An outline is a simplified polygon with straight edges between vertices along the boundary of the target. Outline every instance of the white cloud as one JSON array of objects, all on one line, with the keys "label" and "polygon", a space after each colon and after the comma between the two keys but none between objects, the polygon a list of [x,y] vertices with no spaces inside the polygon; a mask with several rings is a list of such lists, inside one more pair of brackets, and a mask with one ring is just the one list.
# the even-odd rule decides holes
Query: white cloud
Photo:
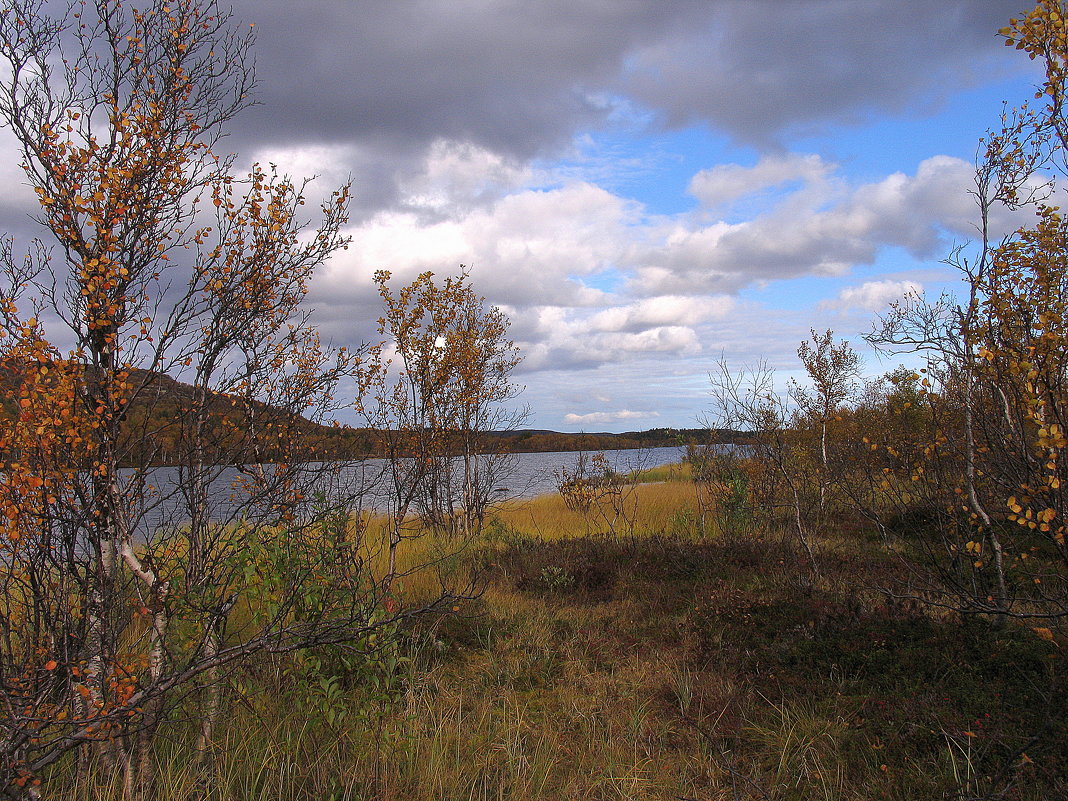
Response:
[{"label": "white cloud", "polygon": [[690,294],[702,292],[732,293],[754,282],[814,275],[841,275],[857,265],[871,264],[883,247],[902,247],[918,258],[931,258],[947,248],[946,231],[958,238],[974,235],[975,205],[967,190],[973,185],[974,167],[960,159],[937,155],[922,162],[913,176],[897,172],[883,179],[851,189],[836,181],[833,189],[823,172],[812,172],[798,190],[785,196],[773,210],[736,224],[717,222],[703,227],[682,216],[672,220],[658,238],[645,247],[635,246],[628,259],[634,275],[630,289],[639,294]]},{"label": "white cloud", "polygon": [[891,280],[868,281],[860,285],[848,287],[840,291],[834,300],[824,301],[819,304],[819,309],[858,310],[870,312],[879,312],[884,310],[893,302],[901,299],[908,295],[917,295],[923,292],[923,284],[910,280],[895,281]]},{"label": "white cloud", "polygon": [[735,306],[735,299],[729,296],[699,297],[689,297],[678,295],[667,295],[640,300],[636,303],[608,308],[592,316],[587,323],[588,330],[600,332],[636,331],[654,326],[673,325],[691,326],[709,319],[720,318],[729,313]]},{"label": "white cloud", "polygon": [[564,422],[571,425],[594,423],[605,424],[628,420],[645,420],[659,417],[659,412],[645,412],[633,411],[624,409],[616,412],[595,412],[584,414],[567,413],[564,417]]},{"label": "white cloud", "polygon": [[245,170],[256,162],[265,168],[272,164],[278,167],[279,173],[296,177],[301,179],[315,177],[317,185],[333,189],[349,180],[353,164],[361,159],[361,153],[358,148],[345,144],[327,144],[305,143],[298,145],[277,145],[259,148],[252,152],[245,166]]},{"label": "white cloud", "polygon": [[618,364],[656,354],[674,357],[701,352],[702,345],[694,327],[665,325],[647,327],[634,331],[612,331],[594,330],[591,326],[592,318],[579,310],[560,307],[544,307],[532,312],[535,323],[520,323],[519,327],[526,336],[518,342],[525,357],[524,370],[534,370],[551,368],[586,367],[601,364]]},{"label": "white cloud", "polygon": [[[752,169],[728,165],[699,173],[694,180],[709,197],[725,198],[747,186],[767,186],[788,178],[801,183],[780,194],[774,207],[741,222],[705,221],[700,213],[650,218],[639,204],[585,181],[573,181],[549,189],[526,187],[505,191],[508,184],[523,181],[523,175],[489,153],[470,148],[455,149],[443,144],[436,161],[429,162],[404,202],[411,211],[383,211],[352,226],[350,250],[333,260],[317,284],[317,296],[330,305],[370,290],[370,277],[375,269],[390,269],[399,280],[409,280],[421,271],[452,272],[462,263],[470,267],[475,285],[494,303],[509,305],[521,315],[538,308],[554,307],[591,310],[582,333],[640,332],[666,326],[691,326],[732,312],[731,295],[754,283],[816,275],[843,275],[856,266],[873,263],[883,248],[901,247],[917,258],[931,258],[947,252],[951,237],[960,240],[974,234],[973,167],[961,159],[938,155],[922,162],[913,175],[899,173],[851,188],[817,156],[793,155],[765,159]],[[467,200],[432,220],[420,212],[459,195]],[[599,276],[618,276],[618,291],[596,289]]]},{"label": "white cloud", "polygon": [[791,182],[798,181],[809,183],[820,180],[833,169],[817,155],[791,154],[765,156],[753,167],[731,164],[718,165],[697,173],[690,182],[689,192],[708,208],[728,203],[742,197]]},{"label": "white cloud", "polygon": [[618,352],[645,353],[692,353],[700,351],[701,347],[695,331],[691,327],[681,326],[658,326],[636,333],[610,333],[592,337],[591,352],[609,355]]},{"label": "white cloud", "polygon": [[530,168],[485,148],[459,141],[441,139],[431,145],[420,168],[398,182],[402,205],[418,210],[431,211],[455,219],[473,206],[486,205],[529,183],[532,177]]},{"label": "white cloud", "polygon": [[518,308],[542,305],[590,307],[605,303],[604,292],[584,286],[577,277],[602,273],[620,261],[638,217],[635,204],[591,184],[579,182],[548,190],[524,189],[452,218],[428,222],[416,212],[381,212],[347,230],[353,239],[348,250],[331,261],[318,284],[316,301],[338,302],[360,287],[369,288],[369,276],[377,269],[389,269],[403,282],[428,269],[438,273],[454,271],[462,263],[469,266],[477,290],[495,303],[504,303]]},{"label": "white cloud", "polygon": [[[882,249],[898,246],[921,258],[939,255],[948,248],[947,234],[966,236],[973,216],[972,167],[963,160],[938,155],[921,163],[914,174],[897,173],[852,188],[820,158],[798,155],[766,159],[756,167],[702,172],[708,192],[713,173],[721,178],[717,197],[728,197],[727,184],[770,185],[785,177],[796,182],[777,194],[777,205],[742,222],[708,222],[704,211],[650,218],[638,204],[588,182],[573,180],[551,188],[524,186],[506,191],[502,186],[525,178],[491,153],[444,146],[411,186],[406,211],[383,211],[351,226],[352,244],[316,279],[313,302],[333,339],[350,342],[371,339],[378,301],[370,280],[375,269],[390,269],[399,285],[427,269],[443,275],[468,264],[476,290],[506,310],[513,323],[511,334],[524,350],[524,373],[550,369],[574,370],[694,357],[722,346],[709,326],[742,315],[736,293],[747,286],[814,275],[844,275],[856,266],[873,263]],[[902,288],[900,278],[849,289],[818,308],[874,310]],[[468,199],[445,216],[423,213],[440,198],[461,196]]]}]

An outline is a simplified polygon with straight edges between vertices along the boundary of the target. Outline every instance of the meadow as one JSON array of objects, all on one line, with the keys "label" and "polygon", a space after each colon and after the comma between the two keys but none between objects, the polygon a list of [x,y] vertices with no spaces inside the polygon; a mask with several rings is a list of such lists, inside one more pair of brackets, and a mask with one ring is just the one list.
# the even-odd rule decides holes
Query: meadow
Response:
[{"label": "meadow", "polygon": [[[213,744],[211,778],[191,755],[195,731],[177,706],[156,755],[162,799],[411,799],[415,800],[660,799],[1052,799],[1068,794],[1068,713],[1059,699],[1065,676],[1062,652],[1050,630],[1012,621],[1002,625],[900,597],[903,550],[889,551],[880,534],[842,513],[810,534],[820,564],[818,576],[807,567],[806,554],[785,523],[710,514],[700,504],[687,465],[658,468],[627,483],[622,507],[571,508],[558,493],[498,508],[477,539],[455,557],[433,559],[443,545],[431,532],[413,541],[405,558],[423,567],[396,589],[400,602],[413,605],[438,591],[444,574],[477,575],[478,596],[379,632],[359,649],[334,647],[280,656],[261,655],[224,678],[224,714]],[[121,797],[122,789],[96,774],[60,796],[72,799]]]}]

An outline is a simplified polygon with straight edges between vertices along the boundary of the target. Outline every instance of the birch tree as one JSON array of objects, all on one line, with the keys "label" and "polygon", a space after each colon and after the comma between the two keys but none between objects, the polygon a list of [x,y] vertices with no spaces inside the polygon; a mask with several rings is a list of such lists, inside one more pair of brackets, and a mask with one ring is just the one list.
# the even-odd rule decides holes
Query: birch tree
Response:
[{"label": "birch tree", "polygon": [[525,410],[507,408],[519,391],[509,376],[521,360],[517,348],[507,337],[509,322],[501,310],[486,306],[485,299],[474,293],[466,272],[437,282],[431,272],[421,274],[411,283],[395,291],[390,286],[391,273],[382,270],[375,275],[385,310],[378,327],[386,341],[375,353],[377,386],[364,410],[371,425],[379,431],[387,450],[392,496],[391,561],[410,524],[409,512],[417,512],[423,522],[440,531],[470,535],[479,531],[496,487],[510,468],[514,458],[503,452],[494,432],[514,428],[525,418]]},{"label": "birch tree", "polygon": [[[1058,209],[1050,204],[1051,178],[1067,176],[1068,130],[1064,106],[1068,40],[1065,28],[1066,6],[1059,0],[1045,0],[1000,31],[1004,41],[1043,65],[1046,78],[1035,94],[1035,104],[1004,111],[1000,127],[981,139],[973,192],[977,207],[975,244],[956,248],[946,261],[962,277],[961,291],[932,300],[912,295],[882,317],[869,339],[879,347],[923,351],[932,359],[927,377],[940,376],[941,417],[957,417],[933,431],[925,454],[929,463],[955,464],[955,471],[917,469],[910,478],[942,506],[938,536],[940,580],[952,597],[942,601],[966,611],[990,614],[996,619],[1017,615],[1039,619],[1068,615],[1068,553],[1065,549],[1063,469],[1065,394],[1063,354],[1066,343],[1062,322],[1065,273],[1066,229]],[[1006,210],[1034,214],[1033,221],[1002,237],[994,228],[995,215]]]},{"label": "birch tree", "polygon": [[[0,794],[34,798],[44,777],[97,764],[125,780],[129,795],[152,795],[152,747],[171,707],[185,698],[200,719],[200,751],[208,756],[219,710],[218,678],[223,667],[259,652],[281,652],[333,643],[368,648],[368,633],[418,611],[393,604],[385,612],[359,527],[350,524],[348,494],[304,463],[303,425],[328,418],[341,402],[334,394],[341,381],[361,381],[362,355],[322,344],[303,305],[313,270],[343,245],[349,187],[328,193],[315,214],[307,214],[308,186],[259,165],[246,176],[233,175],[233,158],[215,152],[230,120],[249,104],[254,81],[251,32],[214,0],[147,0],[139,6],[112,0],[57,4],[36,0],[7,0],[0,8],[0,120],[18,139],[27,181],[37,195],[42,240],[21,257],[9,241],[0,252],[7,283],[0,295],[0,459]],[[159,376],[166,373],[191,382],[194,397],[161,421],[130,431],[131,411],[161,404]],[[178,489],[165,498],[151,468],[166,441],[176,450]],[[53,331],[73,345],[66,353],[51,342]]]},{"label": "birch tree", "polygon": [[828,433],[830,425],[836,414],[846,402],[856,394],[859,386],[859,357],[847,342],[834,343],[833,332],[829,329],[821,335],[812,329],[810,340],[801,342],[797,353],[808,375],[812,387],[806,388],[794,382],[791,393],[805,424],[815,423],[819,430],[820,496],[820,512],[824,511],[826,504],[826,492],[830,478],[830,468],[828,452]]}]

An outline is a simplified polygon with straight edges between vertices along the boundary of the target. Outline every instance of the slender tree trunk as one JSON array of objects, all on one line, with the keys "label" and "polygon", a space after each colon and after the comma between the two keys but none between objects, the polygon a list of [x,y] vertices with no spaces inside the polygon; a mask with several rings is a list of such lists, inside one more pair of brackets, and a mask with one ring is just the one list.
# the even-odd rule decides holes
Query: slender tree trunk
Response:
[{"label": "slender tree trunk", "polygon": [[793,501],[794,520],[798,537],[810,563],[814,577],[819,579],[820,573],[819,566],[812,546],[807,535],[799,490],[786,464],[785,443],[778,441],[772,447],[772,451],[774,463],[784,479],[791,493]]},{"label": "slender tree trunk", "polygon": [[995,604],[999,614],[998,624],[1003,623],[1003,613],[1008,612],[1008,592],[1005,574],[1003,546],[989,516],[979,498],[976,483],[975,445],[973,425],[974,421],[974,412],[973,408],[974,398],[973,378],[969,370],[966,380],[965,416],[966,482],[969,501],[981,521],[983,534],[989,537],[994,557],[994,564],[997,586]]},{"label": "slender tree trunk", "polygon": [[826,502],[825,498],[829,472],[828,468],[827,439],[828,418],[829,411],[824,416],[821,427],[821,451],[822,473],[820,480],[820,510],[821,520],[825,510]]},{"label": "slender tree trunk", "polygon": [[[146,704],[143,727],[139,733],[137,753],[138,759],[136,769],[137,775],[138,793],[142,799],[154,799],[155,783],[155,771],[152,763],[153,745],[156,733],[162,721],[163,709],[163,698],[157,698]],[[152,641],[150,647],[149,681],[154,685],[159,681],[163,673],[165,662],[164,646],[169,619],[165,605],[168,586],[163,582],[155,596],[157,609],[153,614],[152,631]]]},{"label": "slender tree trunk", "polygon": [[[147,677],[148,687],[156,686],[163,674],[165,663],[165,644],[169,617],[167,609],[168,583],[135,552],[131,532],[123,525],[119,551],[126,568],[143,584],[152,618],[149,633],[149,661]],[[134,741],[123,756],[127,792],[132,797],[150,799],[154,797],[155,775],[151,759],[155,733],[160,725],[163,709],[162,699],[152,698],[143,705]]]},{"label": "slender tree trunk", "polygon": [[[119,556],[125,533],[124,503],[118,470],[117,448],[122,413],[116,395],[116,367],[111,343],[118,334],[113,325],[97,336],[89,338],[91,352],[98,367],[98,375],[88,377],[85,400],[92,407],[102,423],[97,430],[96,462],[93,466],[93,518],[86,536],[98,546],[97,571],[88,602],[87,664],[85,682],[88,692],[85,706],[86,718],[104,711],[108,702],[108,674],[118,648],[112,629],[118,590],[120,561]],[[85,750],[115,771],[125,771],[127,760],[124,744],[119,737]],[[89,766],[83,762],[83,770]]]},{"label": "slender tree trunk", "polygon": [[474,483],[477,479],[475,474],[476,464],[474,465],[471,444],[465,435],[464,457],[463,513],[463,535],[468,538],[473,533],[475,518],[480,512],[475,495]]},{"label": "slender tree trunk", "polygon": [[[196,747],[198,769],[205,780],[214,767],[212,747],[213,738],[221,704],[221,689],[219,685],[218,669],[214,667],[205,672],[204,678],[205,690],[204,706],[201,712],[200,727]],[[217,656],[220,645],[220,638],[216,627],[212,626],[206,637],[204,648],[204,658],[211,661]]]}]

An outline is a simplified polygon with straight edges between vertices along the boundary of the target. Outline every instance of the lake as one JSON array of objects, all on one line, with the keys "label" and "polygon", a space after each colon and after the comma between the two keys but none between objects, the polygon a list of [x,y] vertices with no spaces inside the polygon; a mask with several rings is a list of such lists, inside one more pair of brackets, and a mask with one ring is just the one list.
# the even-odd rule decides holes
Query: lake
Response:
[{"label": "lake", "polygon": [[[389,506],[390,497],[381,473],[388,463],[381,459],[367,459],[330,465],[326,471],[323,464],[309,465],[307,497],[318,498],[320,505],[331,498],[353,499],[355,506],[366,509],[381,509]],[[187,517],[185,510],[189,508],[181,493],[180,469],[176,467],[156,467],[141,471],[123,470],[123,476],[130,486],[141,484],[141,491],[130,491],[129,496],[143,499],[134,511],[135,529],[139,537],[145,537],[162,526],[181,525]],[[513,454],[505,471],[493,480],[496,499],[532,497],[557,490],[558,476],[561,470],[575,471],[581,459],[589,460],[593,454],[588,452],[547,452]],[[222,522],[232,522],[240,512],[248,507],[248,495],[239,489],[243,473],[237,467],[218,467],[212,469],[213,476],[209,486],[207,505],[209,518]],[[682,461],[686,451],[683,446],[627,450],[611,450],[603,452],[613,470],[624,473]],[[270,504],[271,498],[266,493],[257,501],[264,510]],[[316,501],[311,501],[308,509],[313,510]]]}]

